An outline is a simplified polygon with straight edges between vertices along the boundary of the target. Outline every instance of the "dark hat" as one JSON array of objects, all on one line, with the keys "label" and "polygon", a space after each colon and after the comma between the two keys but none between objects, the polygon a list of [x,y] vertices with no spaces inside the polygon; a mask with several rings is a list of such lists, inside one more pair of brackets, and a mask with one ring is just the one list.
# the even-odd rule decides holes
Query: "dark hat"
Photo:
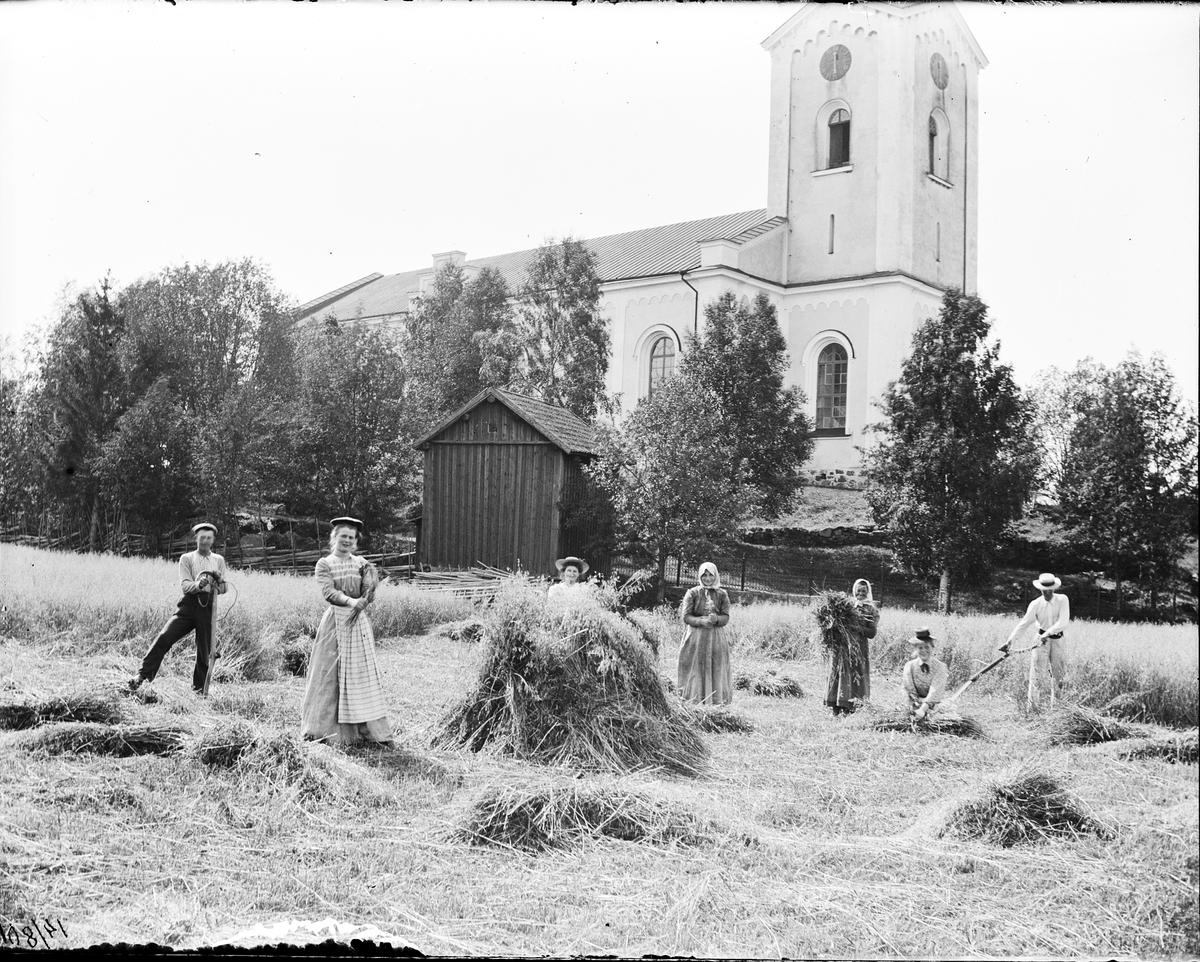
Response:
[{"label": "dark hat", "polygon": [[216,526],[208,522],[200,522],[192,527],[191,530],[193,534],[197,534],[202,530],[211,530],[215,536],[217,532]]},{"label": "dark hat", "polygon": [[341,525],[346,525],[354,527],[361,530],[363,526],[363,522],[359,519],[347,516],[342,516],[331,519],[330,524],[333,529]]},{"label": "dark hat", "polygon": [[927,643],[932,645],[936,643],[936,639],[933,637],[930,629],[926,627],[916,629],[913,637],[910,641],[910,645],[917,646]]},{"label": "dark hat", "polygon": [[581,576],[587,573],[589,566],[587,562],[580,558],[573,556],[569,556],[564,558],[556,560],[555,565],[560,574],[567,565],[573,565],[578,568]]}]

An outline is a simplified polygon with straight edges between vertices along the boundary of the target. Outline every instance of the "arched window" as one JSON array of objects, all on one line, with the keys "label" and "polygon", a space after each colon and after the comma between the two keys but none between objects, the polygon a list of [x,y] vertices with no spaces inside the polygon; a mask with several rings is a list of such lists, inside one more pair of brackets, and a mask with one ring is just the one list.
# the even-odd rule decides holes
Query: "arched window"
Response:
[{"label": "arched window", "polygon": [[654,341],[650,354],[648,394],[652,395],[659,386],[673,375],[675,363],[675,345],[672,338],[664,336]]},{"label": "arched window", "polygon": [[928,173],[935,176],[944,181],[949,182],[949,124],[948,119],[940,109],[936,109],[930,114],[928,126]]},{"label": "arched window", "polygon": [[850,164],[850,114],[848,110],[840,108],[831,113],[828,123],[829,129],[829,138],[828,167],[832,168],[844,166]]},{"label": "arched window", "polygon": [[845,435],[846,429],[848,357],[845,348],[835,343],[824,348],[819,355],[817,366],[816,411],[816,432],[818,436]]}]

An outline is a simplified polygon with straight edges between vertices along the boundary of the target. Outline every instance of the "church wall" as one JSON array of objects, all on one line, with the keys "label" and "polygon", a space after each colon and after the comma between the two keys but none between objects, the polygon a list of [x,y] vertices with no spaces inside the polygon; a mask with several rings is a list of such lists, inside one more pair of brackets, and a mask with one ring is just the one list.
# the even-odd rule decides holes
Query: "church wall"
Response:
[{"label": "church wall", "polygon": [[609,391],[622,393],[622,408],[629,412],[646,392],[649,373],[649,352],[657,336],[666,335],[674,338],[678,357],[684,336],[692,330],[695,306],[695,299],[691,290],[680,281],[609,292],[605,298],[604,313],[609,320],[613,343],[607,382]]}]

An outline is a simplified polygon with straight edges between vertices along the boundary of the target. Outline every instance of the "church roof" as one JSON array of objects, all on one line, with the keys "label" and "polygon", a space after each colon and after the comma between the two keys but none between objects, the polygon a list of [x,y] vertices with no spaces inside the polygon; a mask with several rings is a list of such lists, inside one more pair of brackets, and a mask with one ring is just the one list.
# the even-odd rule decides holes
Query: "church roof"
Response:
[{"label": "church roof", "polygon": [[445,418],[423,437],[414,443],[414,447],[419,447],[435,437],[484,401],[498,401],[508,408],[567,453],[596,454],[598,440],[595,428],[566,408],[505,389],[491,388],[479,393],[459,409]]},{"label": "church roof", "polygon": [[[767,219],[765,209],[744,212],[609,235],[582,241],[596,256],[598,274],[602,282],[675,274],[700,267],[700,241],[727,239],[741,244],[783,221],[779,217]],[[297,319],[328,313],[344,319],[382,317],[409,310],[409,294],[417,292],[420,276],[431,274],[431,267],[391,275],[373,274],[307,302],[295,312]],[[511,292],[515,293],[525,279],[525,269],[538,251],[531,249],[516,252],[472,259],[465,262],[467,268],[493,267],[501,273]]]}]

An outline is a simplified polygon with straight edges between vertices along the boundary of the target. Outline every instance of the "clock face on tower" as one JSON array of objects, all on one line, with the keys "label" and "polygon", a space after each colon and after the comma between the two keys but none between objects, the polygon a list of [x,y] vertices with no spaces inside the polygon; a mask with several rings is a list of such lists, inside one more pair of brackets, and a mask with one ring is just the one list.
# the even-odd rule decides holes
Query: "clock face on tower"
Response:
[{"label": "clock face on tower", "polygon": [[831,81],[841,79],[848,71],[851,65],[851,55],[849,50],[845,45],[837,44],[825,51],[820,60],[820,72],[824,79]]},{"label": "clock face on tower", "polygon": [[930,63],[930,71],[935,84],[940,89],[945,89],[948,83],[948,67],[944,58],[938,53],[934,53],[931,58]]}]

